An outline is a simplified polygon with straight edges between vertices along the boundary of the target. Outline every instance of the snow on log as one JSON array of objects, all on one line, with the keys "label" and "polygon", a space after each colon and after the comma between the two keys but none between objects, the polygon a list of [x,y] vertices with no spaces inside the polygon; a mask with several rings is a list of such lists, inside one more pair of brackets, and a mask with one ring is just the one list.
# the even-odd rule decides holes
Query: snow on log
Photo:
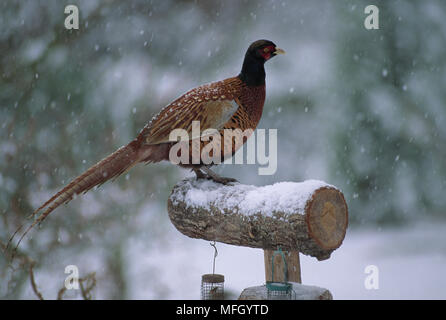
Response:
[{"label": "snow on log", "polygon": [[344,238],[348,222],[348,209],[342,193],[335,187],[324,182],[316,180],[310,180],[298,183],[292,182],[281,182],[266,186],[259,187],[240,184],[224,185],[208,180],[187,179],[178,183],[173,189],[168,201],[168,211],[170,219],[177,229],[186,236],[212,241],[217,241],[234,245],[275,250],[279,247],[287,251],[299,251],[304,254],[315,257],[319,260],[329,259],[331,253],[340,246]]}]

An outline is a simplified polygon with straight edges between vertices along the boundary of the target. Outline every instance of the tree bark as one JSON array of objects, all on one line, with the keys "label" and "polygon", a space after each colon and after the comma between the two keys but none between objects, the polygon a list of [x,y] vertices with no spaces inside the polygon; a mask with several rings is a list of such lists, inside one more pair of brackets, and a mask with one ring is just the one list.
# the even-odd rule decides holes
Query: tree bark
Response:
[{"label": "tree bark", "polygon": [[168,212],[171,221],[180,232],[189,237],[221,242],[234,245],[274,250],[280,247],[283,251],[298,251],[303,254],[315,257],[319,260],[329,259],[331,253],[340,246],[344,238],[348,222],[348,209],[342,193],[336,188],[323,182],[312,180],[299,183],[281,183],[270,186],[258,187],[239,184],[228,186],[205,180],[186,179],[177,184],[173,189],[168,201]]}]

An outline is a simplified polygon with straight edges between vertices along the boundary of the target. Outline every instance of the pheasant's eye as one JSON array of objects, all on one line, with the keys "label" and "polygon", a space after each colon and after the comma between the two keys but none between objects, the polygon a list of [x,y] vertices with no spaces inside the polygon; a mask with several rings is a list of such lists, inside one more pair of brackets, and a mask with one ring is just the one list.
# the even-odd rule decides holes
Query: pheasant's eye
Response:
[{"label": "pheasant's eye", "polygon": [[269,47],[267,47],[262,50],[266,53],[268,53],[270,51]]}]

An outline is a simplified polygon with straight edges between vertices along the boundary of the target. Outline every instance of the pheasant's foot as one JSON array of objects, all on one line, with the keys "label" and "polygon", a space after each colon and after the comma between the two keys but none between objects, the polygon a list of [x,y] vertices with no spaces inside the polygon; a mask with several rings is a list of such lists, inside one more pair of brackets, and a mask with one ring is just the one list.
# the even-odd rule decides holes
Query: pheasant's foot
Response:
[{"label": "pheasant's foot", "polygon": [[205,167],[202,167],[203,171],[207,174],[207,178],[212,180],[218,183],[225,184],[223,185],[228,185],[232,183],[233,182],[238,182],[237,180],[233,178],[225,177],[220,176],[207,167],[203,166]]},{"label": "pheasant's foot", "polygon": [[206,174],[202,172],[199,168],[193,168],[192,171],[196,174],[197,180],[202,179],[210,179],[210,177]]}]

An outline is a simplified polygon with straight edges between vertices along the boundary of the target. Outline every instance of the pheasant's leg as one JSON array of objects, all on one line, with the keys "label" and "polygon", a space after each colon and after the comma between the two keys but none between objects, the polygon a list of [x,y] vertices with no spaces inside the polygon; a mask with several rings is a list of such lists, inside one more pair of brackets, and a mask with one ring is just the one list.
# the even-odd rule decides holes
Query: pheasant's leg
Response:
[{"label": "pheasant's leg", "polygon": [[200,179],[210,179],[210,177],[204,173],[202,172],[200,168],[193,168],[192,171],[196,174],[197,180]]},{"label": "pheasant's leg", "polygon": [[228,184],[232,182],[238,182],[237,180],[233,178],[223,177],[220,176],[214,172],[209,168],[205,166],[203,166],[202,169],[210,178],[216,182],[223,184]]}]

